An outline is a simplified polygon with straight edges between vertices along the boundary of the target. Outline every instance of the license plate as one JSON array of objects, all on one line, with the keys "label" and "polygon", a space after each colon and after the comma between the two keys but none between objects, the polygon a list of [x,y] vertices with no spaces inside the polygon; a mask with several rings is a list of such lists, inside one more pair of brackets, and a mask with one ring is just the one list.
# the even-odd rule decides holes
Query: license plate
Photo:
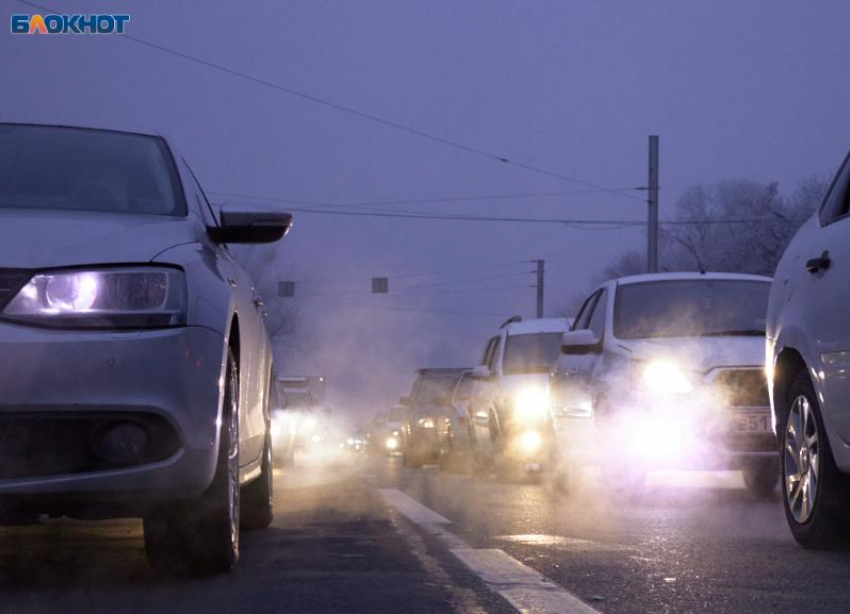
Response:
[{"label": "license plate", "polygon": [[753,412],[751,413],[745,413],[737,415],[733,418],[733,426],[732,430],[737,433],[772,433],[770,412]]}]

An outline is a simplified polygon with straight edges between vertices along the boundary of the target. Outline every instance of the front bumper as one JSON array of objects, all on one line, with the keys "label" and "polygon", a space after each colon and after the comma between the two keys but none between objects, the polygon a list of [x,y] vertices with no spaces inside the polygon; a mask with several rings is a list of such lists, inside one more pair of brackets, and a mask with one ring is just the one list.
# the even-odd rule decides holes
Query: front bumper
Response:
[{"label": "front bumper", "polygon": [[758,462],[776,458],[778,449],[775,437],[770,427],[770,407],[729,407],[682,399],[664,403],[635,397],[620,400],[605,413],[581,417],[571,416],[557,420],[555,428],[560,449],[571,456],[595,464],[621,459],[652,469],[734,470],[747,468]]},{"label": "front bumper", "polygon": [[425,429],[411,428],[407,435],[407,439],[405,447],[405,452],[423,460],[434,460],[438,457],[440,448],[440,440],[436,429]]},{"label": "front bumper", "polygon": [[[74,465],[43,471],[0,478],[0,495],[5,500],[22,498],[55,502],[62,500],[110,502],[122,505],[196,496],[212,482],[216,466],[222,378],[225,361],[223,336],[211,330],[198,327],[126,332],[49,330],[0,322],[0,420],[14,423],[17,418],[46,419],[58,424],[80,418],[151,417],[166,427],[175,444],[165,458],[115,467],[98,464],[86,466]],[[28,451],[21,442],[14,451],[19,462]],[[0,442],[0,459],[12,449]],[[63,442],[68,445],[84,446],[78,442]],[[31,433],[43,438],[44,433]]]}]

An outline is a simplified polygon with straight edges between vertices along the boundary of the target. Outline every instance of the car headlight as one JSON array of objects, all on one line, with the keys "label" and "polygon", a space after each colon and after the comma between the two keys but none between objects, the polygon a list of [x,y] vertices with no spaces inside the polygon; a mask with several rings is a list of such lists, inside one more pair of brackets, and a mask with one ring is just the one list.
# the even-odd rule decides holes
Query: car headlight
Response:
[{"label": "car headlight", "polygon": [[427,429],[431,429],[435,428],[435,421],[430,417],[428,418],[423,418],[418,420],[417,423],[421,428]]},{"label": "car headlight", "polygon": [[2,318],[45,326],[75,328],[122,328],[129,329],[177,326],[186,324],[186,285],[183,271],[162,267],[133,267],[125,268],[45,272],[34,275],[2,311]]},{"label": "car headlight", "polygon": [[661,394],[688,394],[693,390],[693,386],[683,371],[673,362],[666,360],[658,360],[641,365],[639,377],[641,385],[650,392]]},{"label": "car headlight", "polygon": [[516,417],[528,420],[541,419],[547,414],[549,407],[549,395],[546,389],[542,388],[527,388],[519,391],[515,396],[513,400],[513,407]]}]

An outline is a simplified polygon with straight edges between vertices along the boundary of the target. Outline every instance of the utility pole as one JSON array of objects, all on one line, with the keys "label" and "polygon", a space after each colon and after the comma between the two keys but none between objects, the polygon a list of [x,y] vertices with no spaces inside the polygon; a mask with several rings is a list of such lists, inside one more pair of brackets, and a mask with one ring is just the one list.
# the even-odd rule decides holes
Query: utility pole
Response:
[{"label": "utility pole", "polygon": [[544,260],[539,259],[535,261],[537,266],[536,273],[537,277],[536,290],[536,318],[543,318],[544,284]]},{"label": "utility pole", "polygon": [[659,188],[658,184],[659,176],[659,135],[649,135],[649,163],[648,202],[648,251],[647,268],[649,273],[658,273],[658,194]]}]

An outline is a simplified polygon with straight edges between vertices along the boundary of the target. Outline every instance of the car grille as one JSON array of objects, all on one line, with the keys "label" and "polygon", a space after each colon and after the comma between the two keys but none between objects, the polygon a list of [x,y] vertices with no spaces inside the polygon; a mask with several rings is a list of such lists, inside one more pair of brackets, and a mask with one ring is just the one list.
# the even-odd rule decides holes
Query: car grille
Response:
[{"label": "car grille", "polygon": [[714,379],[715,384],[718,388],[721,395],[731,407],[764,407],[769,405],[769,400],[766,377],[762,369],[731,369],[721,371]]},{"label": "car grille", "polygon": [[14,296],[21,287],[28,281],[32,274],[30,271],[20,269],[0,268],[0,308],[3,308]]}]

